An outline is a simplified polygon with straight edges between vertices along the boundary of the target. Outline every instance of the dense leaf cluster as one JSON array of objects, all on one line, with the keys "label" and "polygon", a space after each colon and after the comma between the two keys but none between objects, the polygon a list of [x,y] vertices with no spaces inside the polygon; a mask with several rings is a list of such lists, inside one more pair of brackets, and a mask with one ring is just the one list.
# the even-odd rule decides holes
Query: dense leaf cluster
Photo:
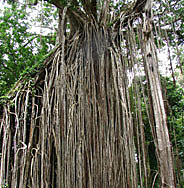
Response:
[{"label": "dense leaf cluster", "polygon": [[184,157],[184,90],[180,87],[178,86],[174,87],[172,81],[167,78],[166,86],[167,90],[167,99],[169,103],[170,107],[170,113],[168,117],[168,121],[172,134],[172,141],[175,149],[178,148],[178,153],[182,160]]},{"label": "dense leaf cluster", "polygon": [[[33,65],[38,63],[43,57],[48,52],[55,42],[55,35],[49,34],[45,36],[40,36],[39,32],[31,32],[30,30],[31,24],[30,15],[28,11],[26,10],[25,6],[20,6],[15,4],[11,4],[13,5],[7,7],[5,6],[0,17],[0,97],[6,94],[12,86],[18,79],[23,71],[27,70],[33,66]],[[44,12],[48,12],[47,10],[48,8],[46,7]],[[46,16],[49,17],[48,13]],[[48,24],[47,22],[44,24]]]}]

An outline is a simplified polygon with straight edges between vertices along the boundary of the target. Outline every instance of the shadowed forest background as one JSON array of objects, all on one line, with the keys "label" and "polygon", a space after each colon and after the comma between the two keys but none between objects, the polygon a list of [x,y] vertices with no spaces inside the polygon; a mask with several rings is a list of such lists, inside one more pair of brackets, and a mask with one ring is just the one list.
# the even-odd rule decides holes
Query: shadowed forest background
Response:
[{"label": "shadowed forest background", "polygon": [[183,48],[184,40],[184,0],[152,1],[154,0],[128,0],[124,1],[100,0],[53,0],[43,1],[29,0],[27,1],[6,1],[1,4],[0,13],[0,159],[0,187],[25,188],[29,187],[42,188],[48,187],[57,188],[83,187],[90,188],[136,188],[183,187],[184,181],[184,80],[183,72],[184,64]]}]

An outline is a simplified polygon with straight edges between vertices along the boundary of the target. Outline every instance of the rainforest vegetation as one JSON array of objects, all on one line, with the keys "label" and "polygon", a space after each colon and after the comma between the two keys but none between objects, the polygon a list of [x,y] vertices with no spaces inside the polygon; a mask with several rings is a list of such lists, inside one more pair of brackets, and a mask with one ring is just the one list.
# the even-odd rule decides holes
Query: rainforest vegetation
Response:
[{"label": "rainforest vegetation", "polygon": [[0,187],[25,188],[29,187],[38,188],[151,188],[183,188],[184,182],[184,52],[184,0],[126,0],[122,1],[114,0],[24,0],[9,0],[1,3],[0,8],[0,159]]}]

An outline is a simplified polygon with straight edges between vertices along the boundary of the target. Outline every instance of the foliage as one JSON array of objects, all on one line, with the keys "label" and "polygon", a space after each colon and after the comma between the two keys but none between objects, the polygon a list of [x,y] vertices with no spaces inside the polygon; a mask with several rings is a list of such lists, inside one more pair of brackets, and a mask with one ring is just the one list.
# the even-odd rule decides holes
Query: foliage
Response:
[{"label": "foliage", "polygon": [[[166,105],[165,107],[167,112],[167,121],[169,129],[171,141],[172,142],[173,150],[174,155],[179,157],[179,160],[181,160],[180,168],[176,165],[177,170],[181,170],[184,169],[184,113],[184,89],[178,83],[175,87],[171,78],[169,77],[165,77],[161,76],[161,81],[164,94],[165,92],[164,100]],[[140,97],[141,103],[142,118],[144,125],[145,139],[145,143],[148,150],[147,150],[149,158],[150,178],[154,178],[155,175],[158,170],[157,165],[156,152],[153,137],[151,133],[149,119],[147,115],[146,104],[148,101],[149,96],[148,95],[148,87],[145,76],[139,76],[134,78],[131,87],[129,88],[130,92],[131,105],[130,105],[132,110],[135,127],[137,126],[137,111],[138,111],[137,107],[138,99],[134,98],[134,93],[141,93]],[[160,182],[156,181],[155,185],[155,186]]]},{"label": "foliage", "polygon": [[184,1],[182,0],[169,0],[167,1],[157,1],[156,5],[154,8],[155,13],[156,11],[156,15],[162,29],[166,29],[168,33],[170,42],[171,42],[171,45],[175,46],[177,42],[179,45],[184,43],[184,16],[183,12],[184,8]]},{"label": "foliage", "polygon": [[[175,146],[174,149],[179,149],[179,155],[182,160],[184,157],[184,91],[178,84],[175,88],[173,85],[172,81],[168,78],[166,78],[166,79],[167,98],[170,108],[170,115],[168,116],[168,120],[169,126],[171,130],[172,140],[173,145]],[[184,164],[183,167],[184,169]]]},{"label": "foliage", "polygon": [[[169,7],[166,8],[172,13],[168,14],[167,13],[167,18],[168,22],[173,23],[173,26],[175,30],[174,31],[176,35],[178,44],[179,44],[183,45],[184,43],[184,13],[183,15],[184,9],[184,0],[176,1],[178,0],[169,0]],[[173,43],[175,42],[177,41],[173,41]],[[171,35],[170,36],[171,38]]]},{"label": "foliage", "polygon": [[[30,12],[26,9],[24,5],[20,6],[20,5],[14,3],[9,7],[5,6],[0,17],[0,52],[1,50],[0,59],[0,96],[5,95],[12,86],[18,79],[23,71],[32,67],[36,63],[40,61],[43,57],[49,51],[51,47],[50,45],[55,43],[55,36],[52,34],[48,34],[45,36],[39,36],[41,35],[30,31],[31,23],[30,17]],[[47,12],[49,8],[45,7]]]}]

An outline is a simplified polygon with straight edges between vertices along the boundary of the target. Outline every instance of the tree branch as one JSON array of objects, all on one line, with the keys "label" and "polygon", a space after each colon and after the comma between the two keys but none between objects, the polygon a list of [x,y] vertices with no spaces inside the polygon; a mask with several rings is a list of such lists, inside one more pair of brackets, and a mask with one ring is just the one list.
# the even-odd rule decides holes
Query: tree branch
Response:
[{"label": "tree branch", "polygon": [[24,48],[31,42],[39,36],[40,35],[35,35],[37,36],[33,36],[32,38],[27,41],[28,42],[24,44],[23,47]]},{"label": "tree branch", "polygon": [[[48,2],[49,2],[57,7],[58,9],[63,10],[64,8],[64,7],[68,6],[66,14],[68,19],[69,19],[70,25],[71,26],[70,31],[71,36],[72,34],[72,33],[83,28],[84,24],[88,21],[87,15],[79,8],[79,4],[77,0],[72,0],[71,3],[72,3],[71,5],[66,3],[63,2],[65,1],[54,0],[48,1],[50,0],[44,0]],[[65,2],[67,2],[66,0]]]},{"label": "tree branch", "polygon": [[[122,26],[125,27],[128,25],[128,21],[130,21],[130,22],[134,20],[135,19],[140,16],[140,14],[144,12],[145,10],[146,4],[148,0],[137,0],[134,6],[130,7],[130,11],[129,9],[126,14],[124,16],[125,18],[123,22],[122,21]],[[121,19],[122,19],[120,15],[121,15],[121,13],[120,11],[118,18],[115,22],[115,29],[118,29],[120,27]]]},{"label": "tree branch", "polygon": [[91,11],[95,19],[97,19],[97,1],[96,0],[92,0],[91,3]]},{"label": "tree branch", "polygon": [[92,17],[96,19],[97,17],[97,1],[95,0],[91,0],[91,2],[88,0],[81,0],[83,7],[87,15],[91,18]]}]

